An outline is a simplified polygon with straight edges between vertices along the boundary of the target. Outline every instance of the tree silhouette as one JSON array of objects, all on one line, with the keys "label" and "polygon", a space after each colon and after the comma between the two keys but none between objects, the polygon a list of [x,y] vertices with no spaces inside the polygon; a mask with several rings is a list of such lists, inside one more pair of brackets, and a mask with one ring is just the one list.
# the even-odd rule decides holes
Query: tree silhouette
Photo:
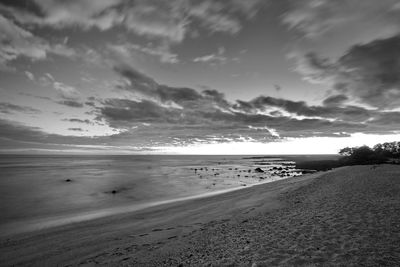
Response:
[{"label": "tree silhouette", "polygon": [[376,144],[372,149],[366,145],[359,147],[346,147],[340,150],[338,153],[344,157],[340,160],[342,164],[346,165],[365,164],[373,164],[384,163],[389,161],[393,161],[393,159],[400,159],[400,142],[388,142],[380,144]]}]

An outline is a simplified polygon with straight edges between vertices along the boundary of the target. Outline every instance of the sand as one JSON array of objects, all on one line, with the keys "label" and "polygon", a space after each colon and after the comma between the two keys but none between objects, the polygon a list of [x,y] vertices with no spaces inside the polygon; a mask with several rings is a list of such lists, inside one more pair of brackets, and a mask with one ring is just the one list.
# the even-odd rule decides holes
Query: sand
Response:
[{"label": "sand", "polygon": [[11,236],[0,240],[0,265],[5,266],[17,265],[38,266],[72,265],[139,266],[277,266],[322,265],[351,266],[400,266],[400,165],[381,165],[377,166],[356,166],[339,168],[332,171],[297,177],[203,198],[176,202],[127,213]]}]

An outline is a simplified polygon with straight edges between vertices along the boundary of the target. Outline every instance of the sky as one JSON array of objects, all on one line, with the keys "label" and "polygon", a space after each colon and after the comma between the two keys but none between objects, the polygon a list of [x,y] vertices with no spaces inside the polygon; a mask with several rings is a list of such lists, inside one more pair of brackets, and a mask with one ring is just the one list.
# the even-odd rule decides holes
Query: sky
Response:
[{"label": "sky", "polygon": [[315,154],[336,153],[344,146],[372,145],[381,142],[400,140],[400,0],[340,0],[135,0],[0,0],[0,153],[17,153],[176,154]]}]

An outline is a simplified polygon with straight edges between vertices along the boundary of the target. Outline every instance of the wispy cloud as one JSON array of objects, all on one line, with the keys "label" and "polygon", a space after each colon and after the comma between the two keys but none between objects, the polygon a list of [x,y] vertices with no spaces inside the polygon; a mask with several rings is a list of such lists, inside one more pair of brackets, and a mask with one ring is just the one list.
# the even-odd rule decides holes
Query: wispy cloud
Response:
[{"label": "wispy cloud", "polygon": [[11,20],[0,14],[0,30],[2,33],[0,36],[0,41],[2,44],[0,47],[0,70],[13,70],[13,67],[8,66],[8,63],[22,56],[26,57],[33,60],[42,60],[46,58],[47,54],[51,54],[65,56],[74,56],[75,52],[73,49],[69,48],[62,44],[52,44],[45,40],[33,34],[29,31],[17,25]]},{"label": "wispy cloud", "polygon": [[161,38],[170,42],[180,43],[193,25],[193,20],[199,21],[200,25],[212,31],[236,33],[241,29],[241,20],[253,17],[262,1],[254,0],[244,2],[235,0],[223,1],[211,1],[207,0],[197,1],[183,1],[179,0],[163,1],[148,0],[130,1],[117,0],[91,1],[87,0],[62,2],[53,0],[37,1],[31,4],[42,14],[40,16],[24,8],[20,5],[6,6],[2,5],[2,9],[11,13],[16,20],[23,24],[45,25],[57,28],[80,26],[84,31],[94,27],[103,30],[107,30],[116,26],[122,26],[138,35]]},{"label": "wispy cloud", "polygon": [[124,43],[122,44],[116,44],[108,45],[108,48],[114,52],[121,54],[119,55],[124,55],[130,58],[135,58],[136,53],[144,54],[149,56],[157,58],[160,62],[174,64],[179,62],[178,55],[171,52],[169,46],[163,45],[155,47],[143,46],[135,44],[129,43]]},{"label": "wispy cloud", "polygon": [[57,101],[56,103],[70,107],[75,108],[82,108],[84,106],[83,103],[73,100],[59,100],[61,101]]},{"label": "wispy cloud", "polygon": [[18,112],[30,114],[36,114],[41,113],[41,111],[35,108],[24,106],[13,104],[5,102],[0,102],[0,113],[7,114]]},{"label": "wispy cloud", "polygon": [[[65,39],[57,43],[50,42],[39,36],[31,30],[46,27],[58,30],[71,28],[75,27],[84,31],[88,31],[94,28],[104,31],[117,27],[124,30],[126,36],[140,36],[150,41],[153,45],[133,44],[122,44],[127,51],[141,53],[157,58],[163,63],[179,63],[178,55],[170,51],[172,46],[183,42],[189,35],[193,38],[200,29],[205,30],[211,33],[216,32],[230,34],[236,34],[241,30],[243,22],[252,18],[264,1],[258,0],[252,0],[245,3],[236,0],[220,1],[203,0],[199,1],[189,1],[173,0],[169,1],[145,0],[131,1],[115,0],[93,1],[86,0],[78,1],[65,1],[48,0],[44,1],[33,1],[28,5],[17,3],[0,3],[0,9],[6,16],[0,16],[0,28],[3,33],[1,42],[8,44],[0,50],[0,64],[3,69],[12,69],[7,63],[22,56],[35,60],[44,60],[50,54],[72,58],[86,58],[84,50],[70,47]],[[220,55],[213,60],[222,60],[224,56]]]},{"label": "wispy cloud", "polygon": [[220,47],[218,50],[218,52],[194,58],[193,61],[193,62],[197,62],[208,63],[212,65],[219,64],[225,64],[228,60],[228,59],[225,55],[225,49],[224,47]]},{"label": "wispy cloud", "polygon": [[53,88],[59,93],[62,98],[69,100],[75,100],[79,98],[80,97],[80,93],[79,92],[75,87],[68,85],[65,84],[61,82],[54,81],[53,84]]},{"label": "wispy cloud", "polygon": [[35,77],[34,74],[28,71],[26,71],[24,72],[28,79],[32,81],[35,81]]},{"label": "wispy cloud", "polygon": [[363,32],[352,39],[353,44],[367,42],[381,38],[386,38],[399,33],[400,27],[400,10],[395,7],[399,4],[397,0],[378,1],[370,0],[361,1],[345,0],[340,2],[325,0],[301,0],[297,1],[290,1],[291,7],[289,11],[285,13],[282,18],[284,23],[292,29],[299,31],[308,39],[316,39],[331,34],[336,34],[338,30],[343,32],[349,29],[353,30],[359,30]]}]

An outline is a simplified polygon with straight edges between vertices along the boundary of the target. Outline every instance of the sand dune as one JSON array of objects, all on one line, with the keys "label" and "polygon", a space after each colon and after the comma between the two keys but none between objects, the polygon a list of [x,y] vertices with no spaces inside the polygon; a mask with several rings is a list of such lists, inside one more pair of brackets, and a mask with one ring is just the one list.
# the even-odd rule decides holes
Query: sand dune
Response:
[{"label": "sand dune", "polygon": [[0,251],[0,262],[2,266],[17,265],[41,266],[70,265],[160,266],[165,265],[221,266],[225,265],[252,266],[299,265],[342,265],[375,266],[380,265],[395,266],[400,264],[400,166],[392,165],[358,166],[340,168],[326,173],[309,175],[288,179],[209,197],[166,204],[139,211],[82,222],[14,236],[1,240]]}]

